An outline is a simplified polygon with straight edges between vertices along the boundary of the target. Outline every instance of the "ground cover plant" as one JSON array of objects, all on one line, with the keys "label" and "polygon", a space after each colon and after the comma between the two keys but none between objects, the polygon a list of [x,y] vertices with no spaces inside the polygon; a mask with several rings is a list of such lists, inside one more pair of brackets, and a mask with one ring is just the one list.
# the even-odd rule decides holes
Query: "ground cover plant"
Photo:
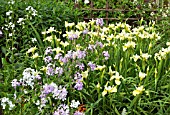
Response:
[{"label": "ground cover plant", "polygon": [[[64,28],[61,29],[53,23],[49,23],[41,28],[37,28],[30,19],[26,20],[31,24],[24,30],[27,32],[33,30],[34,34],[30,34],[28,33],[23,42],[28,38],[30,41],[34,38],[32,43],[27,42],[22,44],[22,56],[14,55],[15,51],[12,50],[18,36],[22,36],[17,32],[21,29],[22,21],[17,19],[12,22],[20,21],[21,25],[17,25],[18,30],[13,31],[13,24],[9,24],[9,30],[4,29],[5,25],[2,31],[5,36],[5,40],[10,41],[5,48],[10,48],[7,52],[5,56],[11,56],[10,63],[2,56],[2,61],[3,67],[0,71],[1,78],[0,79],[0,110],[4,115],[8,115],[12,114],[16,115],[20,114],[29,115],[45,115],[85,115],[130,115],[135,114],[139,115],[143,114],[146,115],[150,114],[165,115],[170,113],[170,86],[169,82],[170,72],[170,41],[168,37],[168,31],[160,33],[160,29],[155,21],[150,21],[147,26],[142,18],[139,22],[139,26],[135,27],[125,23],[120,22],[113,24],[105,25],[102,19],[92,20],[88,22],[65,21],[64,18],[62,22]],[[26,8],[31,10],[30,15],[39,13],[35,11],[36,7],[30,6]],[[10,20],[8,15],[5,19],[2,15],[0,19],[4,19]],[[170,23],[165,19],[166,24]],[[9,4],[13,5],[12,0]],[[43,24],[47,23],[44,19]],[[7,14],[11,14],[11,12],[7,12]]]}]

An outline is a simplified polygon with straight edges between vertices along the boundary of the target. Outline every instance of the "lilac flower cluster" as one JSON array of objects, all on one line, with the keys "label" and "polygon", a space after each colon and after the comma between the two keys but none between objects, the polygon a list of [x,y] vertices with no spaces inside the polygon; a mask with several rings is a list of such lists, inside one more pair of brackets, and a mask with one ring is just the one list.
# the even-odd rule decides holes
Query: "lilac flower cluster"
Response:
[{"label": "lilac flower cluster", "polygon": [[53,115],[69,115],[69,109],[68,105],[62,104],[60,105],[59,105],[57,110],[55,111]]},{"label": "lilac flower cluster", "polygon": [[105,58],[105,60],[108,60],[110,56],[108,52],[109,51],[104,51],[102,52]]},{"label": "lilac flower cluster", "polygon": [[44,56],[44,61],[45,63],[49,63],[52,62],[52,57],[50,56],[46,56],[45,58]]},{"label": "lilac flower cluster", "polygon": [[96,49],[98,45],[100,48],[103,48],[103,44],[102,43],[97,41],[95,45],[89,44],[89,47],[88,45],[87,49],[92,51]]},{"label": "lilac flower cluster", "polygon": [[56,67],[55,69],[55,65],[54,65],[51,63],[49,63],[46,68],[46,73],[48,76],[52,76],[56,75],[61,76],[63,73],[64,72],[62,67]]},{"label": "lilac flower cluster", "polygon": [[50,62],[47,66],[46,73],[48,76],[53,76],[55,73],[54,68],[55,68],[53,64],[51,63]]},{"label": "lilac flower cluster", "polygon": [[61,62],[66,63],[70,60],[68,59],[76,59],[76,58],[80,59],[84,59],[86,55],[86,51],[80,51],[82,50],[73,51],[71,50],[66,53],[68,54],[65,54],[64,58],[61,53],[56,54],[54,59],[56,59],[60,61]]},{"label": "lilac flower cluster", "polygon": [[50,84],[45,84],[43,87],[43,89],[40,96],[41,100],[47,97],[48,94],[52,94],[52,97],[55,99],[62,100],[62,101],[66,100],[67,93],[68,93],[65,87],[59,86],[58,86],[54,83],[53,82]]},{"label": "lilac flower cluster", "polygon": [[96,21],[96,25],[102,27],[104,23],[102,18],[98,18]]},{"label": "lilac flower cluster", "polygon": [[81,70],[84,70],[85,66],[83,63],[79,63],[75,66],[77,67]]},{"label": "lilac flower cluster", "polygon": [[72,34],[71,34],[68,36],[69,40],[73,40],[78,38],[78,35],[74,33]]},{"label": "lilac flower cluster", "polygon": [[76,115],[86,115],[82,112],[77,111],[73,114]]},{"label": "lilac flower cluster", "polygon": [[75,75],[74,73],[74,79],[76,80],[76,84],[75,84],[74,88],[78,90],[82,90],[83,89],[83,85],[82,80],[83,80],[82,76],[78,71]]},{"label": "lilac flower cluster", "polygon": [[53,52],[52,48],[51,47],[47,47],[45,51],[45,55],[52,54]]},{"label": "lilac flower cluster", "polygon": [[90,67],[91,71],[94,71],[96,67],[96,64],[94,64],[91,62],[89,62],[88,65]]}]

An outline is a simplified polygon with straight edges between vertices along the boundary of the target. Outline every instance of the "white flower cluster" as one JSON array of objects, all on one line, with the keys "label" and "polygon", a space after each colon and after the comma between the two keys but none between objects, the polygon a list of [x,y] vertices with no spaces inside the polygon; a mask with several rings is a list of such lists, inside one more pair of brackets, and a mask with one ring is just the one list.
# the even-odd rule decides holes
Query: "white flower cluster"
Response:
[{"label": "white flower cluster", "polygon": [[170,46],[166,48],[162,48],[158,53],[155,53],[155,59],[162,60],[162,59],[166,59],[168,55],[170,52]]},{"label": "white flower cluster", "polygon": [[9,106],[9,110],[12,110],[15,105],[16,104],[11,103],[13,102],[9,100],[9,98],[4,97],[0,99],[1,101],[1,105],[3,108],[4,110],[8,104]]},{"label": "white flower cluster", "polygon": [[19,25],[25,24],[24,23],[24,18],[19,18],[17,22]]},{"label": "white flower cluster", "polygon": [[72,100],[70,106],[72,108],[79,108],[77,107],[81,104],[80,103],[79,101]]},{"label": "white flower cluster", "polygon": [[14,4],[16,2],[12,0],[7,3],[9,4]]},{"label": "white flower cluster", "polygon": [[[29,6],[24,10],[29,11],[27,12],[33,16],[36,16],[37,15],[37,11],[31,6]],[[25,16],[31,20],[33,18],[31,16],[27,15]]]},{"label": "white flower cluster", "polygon": [[30,68],[26,68],[23,72],[23,78],[20,79],[20,83],[24,86],[31,86],[33,89],[34,81],[35,79],[39,79],[37,78],[41,76],[38,75],[39,73],[35,71],[36,70]]}]

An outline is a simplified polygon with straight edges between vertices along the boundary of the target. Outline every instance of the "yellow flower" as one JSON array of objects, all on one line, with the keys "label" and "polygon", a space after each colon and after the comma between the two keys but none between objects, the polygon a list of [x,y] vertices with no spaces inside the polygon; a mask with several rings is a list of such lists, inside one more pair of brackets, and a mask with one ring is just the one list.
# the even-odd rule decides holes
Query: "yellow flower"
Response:
[{"label": "yellow flower", "polygon": [[85,29],[86,27],[86,22],[85,21],[83,22],[78,22],[78,25],[77,23],[76,28],[80,30],[81,31]]},{"label": "yellow flower", "polygon": [[139,58],[140,60],[140,56],[136,54],[137,55],[134,55],[130,58],[132,59],[136,62]]},{"label": "yellow flower", "polygon": [[115,72],[116,71],[112,71],[111,66],[109,66],[109,73],[108,73],[111,77]]},{"label": "yellow flower", "polygon": [[141,87],[137,87],[136,90],[133,91],[133,95],[135,96],[139,94],[140,94],[145,90],[143,86],[139,86]]},{"label": "yellow flower", "polygon": [[167,42],[166,45],[169,46],[170,46],[170,42]]},{"label": "yellow flower", "polygon": [[141,56],[144,60],[148,60],[149,56],[150,57],[152,56],[147,53],[142,53]]},{"label": "yellow flower", "polygon": [[75,23],[68,23],[66,20],[65,23],[65,27],[67,28],[68,27],[73,28],[71,27],[75,25]]},{"label": "yellow flower", "polygon": [[146,76],[148,74],[142,73],[144,72],[139,72],[139,76],[140,80],[143,80]]},{"label": "yellow flower", "polygon": [[116,74],[111,76],[110,81],[114,79],[115,79],[115,83],[118,85],[120,85],[121,82],[120,79],[123,79],[122,75],[119,75],[119,73],[117,71]]},{"label": "yellow flower", "polygon": [[39,69],[45,72],[47,71],[47,67],[43,66],[41,67],[43,68]]},{"label": "yellow flower", "polygon": [[102,93],[103,98],[107,93],[107,90],[104,89],[104,90]]},{"label": "yellow flower", "polygon": [[81,74],[83,78],[87,78],[88,74],[88,70],[89,72],[88,68],[87,70],[81,73]]},{"label": "yellow flower", "polygon": [[100,71],[104,69],[106,66],[104,64],[103,66],[97,65],[98,66],[94,69],[96,70],[100,70]]},{"label": "yellow flower", "polygon": [[32,58],[34,59],[40,57],[38,54],[39,53],[34,53],[36,54],[33,54]]},{"label": "yellow flower", "polygon": [[66,40],[65,42],[61,41],[60,44],[65,47],[69,45],[69,44]]},{"label": "yellow flower", "polygon": [[36,46],[35,47],[31,47],[26,53],[32,53],[30,52],[35,53],[33,52],[37,49]]},{"label": "yellow flower", "polygon": [[111,41],[114,37],[114,35],[112,34],[107,37],[107,41]]},{"label": "yellow flower", "polygon": [[47,37],[42,41],[47,41],[52,42],[53,38],[53,36],[49,36]]},{"label": "yellow flower", "polygon": [[54,48],[53,51],[56,51],[56,54],[60,53],[58,52],[63,52],[64,53],[63,49],[62,51],[60,47],[56,47],[58,48]]},{"label": "yellow flower", "polygon": [[110,93],[117,92],[117,87],[115,86],[111,86],[113,87],[109,86],[105,88],[107,89],[106,90]]},{"label": "yellow flower", "polygon": [[136,43],[132,41],[128,41],[125,45],[124,43],[123,50],[124,51],[125,51],[129,48],[132,47],[130,48],[135,48]]}]

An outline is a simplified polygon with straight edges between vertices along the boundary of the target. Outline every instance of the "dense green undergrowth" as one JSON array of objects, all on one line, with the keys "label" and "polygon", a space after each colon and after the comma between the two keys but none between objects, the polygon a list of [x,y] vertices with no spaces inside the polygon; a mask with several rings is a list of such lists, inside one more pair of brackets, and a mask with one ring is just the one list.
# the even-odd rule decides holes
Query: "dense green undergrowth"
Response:
[{"label": "dense green undergrowth", "polygon": [[[169,26],[170,22],[167,8],[163,10],[162,14],[155,14],[155,18],[146,21],[141,18],[136,25],[130,25],[125,22],[110,23],[109,25],[105,25],[103,19],[92,20],[88,22],[83,22],[83,12],[74,8],[74,2],[67,2],[51,0],[47,1],[43,0],[32,0],[26,1],[20,0],[14,1],[6,1],[0,0],[0,29],[4,35],[0,40],[0,54],[1,58],[0,81],[0,112],[5,115],[15,114],[16,115],[40,115],[38,114],[47,115],[81,115],[85,114],[90,115],[142,115],[168,115],[170,112],[170,86],[169,82],[170,72],[170,31]],[[162,16],[161,20],[156,18]],[[100,5],[97,1],[96,4]]]}]

